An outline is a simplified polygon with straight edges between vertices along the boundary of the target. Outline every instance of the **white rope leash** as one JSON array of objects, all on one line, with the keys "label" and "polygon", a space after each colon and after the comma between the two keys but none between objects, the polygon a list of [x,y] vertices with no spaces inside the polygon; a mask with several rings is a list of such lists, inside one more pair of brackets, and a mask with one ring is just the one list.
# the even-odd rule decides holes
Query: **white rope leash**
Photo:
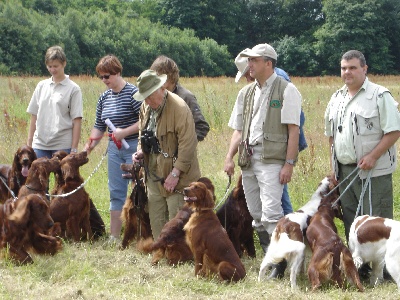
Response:
[{"label": "white rope leash", "polygon": [[84,182],[78,187],[72,191],[67,193],[58,195],[54,195],[46,194],[46,196],[51,197],[66,197],[74,193],[85,186],[86,184],[90,179],[98,170],[103,161],[107,155],[108,149],[107,149],[103,155],[100,161],[97,166],[96,166],[92,172]]}]

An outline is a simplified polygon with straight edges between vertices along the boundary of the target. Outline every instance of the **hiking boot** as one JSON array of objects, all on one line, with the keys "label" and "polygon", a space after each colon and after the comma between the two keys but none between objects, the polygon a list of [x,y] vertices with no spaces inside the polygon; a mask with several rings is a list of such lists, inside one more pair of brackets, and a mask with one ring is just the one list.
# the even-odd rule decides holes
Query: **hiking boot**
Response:
[{"label": "hiking boot", "polygon": [[256,231],[259,238],[260,245],[264,253],[265,254],[267,253],[268,247],[270,243],[270,239],[269,234],[267,231]]}]

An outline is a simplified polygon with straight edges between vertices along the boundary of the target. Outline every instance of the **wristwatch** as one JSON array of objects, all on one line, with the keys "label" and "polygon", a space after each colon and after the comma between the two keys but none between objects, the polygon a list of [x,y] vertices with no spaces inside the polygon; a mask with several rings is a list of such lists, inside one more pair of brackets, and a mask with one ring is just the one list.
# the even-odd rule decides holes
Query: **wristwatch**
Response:
[{"label": "wristwatch", "polygon": [[177,174],[172,171],[171,173],[172,177],[176,178],[179,176]]},{"label": "wristwatch", "polygon": [[292,159],[288,159],[285,161],[288,165],[289,164],[293,166],[295,165],[296,161]]}]

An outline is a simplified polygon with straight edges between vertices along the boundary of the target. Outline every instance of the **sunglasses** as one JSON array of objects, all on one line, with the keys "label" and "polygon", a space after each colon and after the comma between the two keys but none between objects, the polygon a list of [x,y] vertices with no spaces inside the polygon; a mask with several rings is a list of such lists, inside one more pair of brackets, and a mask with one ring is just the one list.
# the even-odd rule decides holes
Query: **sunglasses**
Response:
[{"label": "sunglasses", "polygon": [[99,75],[98,78],[102,80],[104,79],[108,80],[109,79],[111,75],[112,75],[114,74],[109,74],[107,75],[101,75],[103,76]]}]

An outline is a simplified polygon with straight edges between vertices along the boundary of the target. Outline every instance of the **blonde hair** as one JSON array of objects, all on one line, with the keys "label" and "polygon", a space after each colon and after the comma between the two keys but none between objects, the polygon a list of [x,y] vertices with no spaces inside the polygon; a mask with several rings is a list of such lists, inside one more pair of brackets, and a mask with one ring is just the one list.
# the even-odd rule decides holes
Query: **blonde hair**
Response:
[{"label": "blonde hair", "polygon": [[53,46],[49,48],[48,48],[45,55],[45,62],[46,66],[49,62],[56,60],[60,61],[61,63],[65,63],[67,60],[66,56],[62,47],[58,46]]}]

